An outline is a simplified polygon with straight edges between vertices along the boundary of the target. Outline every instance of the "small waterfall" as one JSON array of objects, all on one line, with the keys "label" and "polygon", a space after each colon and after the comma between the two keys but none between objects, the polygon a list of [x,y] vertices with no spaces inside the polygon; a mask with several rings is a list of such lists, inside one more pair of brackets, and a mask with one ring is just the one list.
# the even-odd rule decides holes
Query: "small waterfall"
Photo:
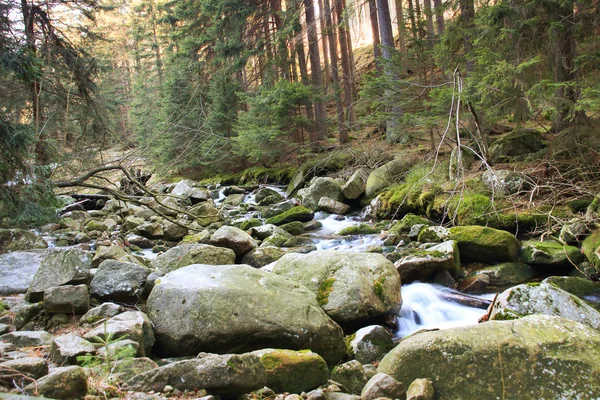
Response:
[{"label": "small waterfall", "polygon": [[457,292],[439,285],[416,282],[414,283],[402,286],[402,292],[403,304],[398,316],[398,330],[394,333],[398,337],[403,337],[422,329],[442,329],[477,324],[480,317],[485,314],[485,310],[465,306],[447,300],[443,293],[457,293]]}]

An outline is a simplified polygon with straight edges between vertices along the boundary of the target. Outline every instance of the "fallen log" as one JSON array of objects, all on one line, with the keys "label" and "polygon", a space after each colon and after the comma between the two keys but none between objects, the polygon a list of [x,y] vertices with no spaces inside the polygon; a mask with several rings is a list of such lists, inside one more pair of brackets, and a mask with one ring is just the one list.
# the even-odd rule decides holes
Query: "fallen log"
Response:
[{"label": "fallen log", "polygon": [[471,307],[483,309],[487,309],[491,305],[492,301],[487,299],[484,299],[456,292],[446,292],[440,295],[445,300],[466,306]]}]

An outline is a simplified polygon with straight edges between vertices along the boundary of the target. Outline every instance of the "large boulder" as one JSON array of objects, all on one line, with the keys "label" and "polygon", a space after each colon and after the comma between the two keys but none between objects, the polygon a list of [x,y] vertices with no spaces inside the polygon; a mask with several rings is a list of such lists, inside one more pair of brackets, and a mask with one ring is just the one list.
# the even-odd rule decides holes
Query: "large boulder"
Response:
[{"label": "large boulder", "polygon": [[279,226],[287,223],[295,221],[306,222],[311,221],[314,217],[313,211],[306,207],[301,206],[297,206],[267,219],[265,223]]},{"label": "large boulder", "polygon": [[211,236],[210,241],[211,244],[216,246],[228,248],[234,251],[236,257],[240,258],[253,249],[257,247],[256,241],[246,232],[238,228],[231,226],[222,226]]},{"label": "large boulder", "polygon": [[458,226],[450,229],[448,238],[457,242],[462,259],[468,262],[479,262],[490,263],[494,261],[517,261],[519,256],[520,246],[519,240],[512,234],[508,232],[487,227],[477,226]]},{"label": "large boulder", "polygon": [[61,367],[54,369],[51,373],[32,383],[25,387],[26,392],[34,393],[54,399],[65,399],[65,400],[82,398],[87,394],[88,386],[87,377],[83,368],[76,366],[70,366],[68,367]]},{"label": "large boulder", "polygon": [[515,285],[530,281],[537,275],[531,266],[523,263],[508,262],[482,268],[471,273],[468,277],[483,275],[487,276],[489,279],[489,286],[500,287],[511,285]]},{"label": "large boulder", "polygon": [[489,148],[489,153],[491,161],[495,163],[500,163],[509,161],[517,157],[521,158],[530,154],[535,153],[545,148],[545,143],[542,135],[539,131],[531,129],[521,129],[512,132],[501,138],[496,140]]},{"label": "large boulder", "polygon": [[32,232],[26,230],[16,229],[0,229],[0,254],[16,251],[47,248],[48,246],[44,239]]},{"label": "large boulder", "polygon": [[87,312],[89,308],[89,294],[88,287],[83,284],[79,285],[67,285],[48,288],[43,295],[43,303],[44,311],[47,315],[58,314],[83,314]]},{"label": "large boulder", "polygon": [[234,251],[228,248],[220,247],[205,244],[195,243],[190,244],[183,244],[172,248],[159,256],[151,262],[151,268],[167,273],[192,264],[225,265],[234,263],[236,257]]},{"label": "large boulder", "polygon": [[196,264],[173,271],[160,279],[148,298],[147,308],[155,329],[157,341],[156,350],[165,355],[177,356],[194,355],[201,351],[209,350],[215,352],[238,352],[256,350],[266,346],[291,349],[310,349],[319,354],[331,365],[339,361],[345,353],[341,329],[320,308],[313,294],[303,286],[282,277],[244,265],[232,265],[216,266]]},{"label": "large boulder", "polygon": [[4,254],[0,254],[0,296],[22,293],[25,293],[30,286],[41,264],[47,253],[45,250],[39,250],[37,251],[31,251],[23,252],[17,251]]},{"label": "large boulder", "polygon": [[365,168],[361,168],[356,170],[347,181],[341,188],[343,194],[346,199],[353,200],[358,198],[365,193],[366,184],[370,171]]},{"label": "large boulder", "polygon": [[221,216],[218,209],[214,205],[211,201],[207,201],[196,205],[189,210],[188,209],[188,214],[193,215],[196,219],[195,221],[202,226],[205,227],[215,222],[219,222],[221,220]]},{"label": "large boulder", "polygon": [[380,361],[394,346],[391,332],[382,326],[376,325],[372,325],[360,329],[346,339],[348,347],[346,352],[352,355],[358,361],[362,364],[368,364]]},{"label": "large boulder", "polygon": [[90,342],[74,334],[63,335],[55,337],[50,348],[50,355],[52,360],[59,365],[70,364],[76,364],[78,356],[82,356],[88,354],[94,354],[96,350],[94,345]]},{"label": "large boulder", "polygon": [[243,354],[227,354],[223,355],[202,353],[194,359],[179,361],[142,373],[129,380],[126,384],[126,388],[130,390],[147,392],[152,391],[161,393],[167,384],[179,391],[205,389],[215,394],[231,397],[238,396],[263,387],[267,381],[267,376],[258,356],[249,353]]},{"label": "large boulder", "polygon": [[396,314],[399,310],[401,304],[400,287],[400,277],[393,264],[380,254],[350,252],[346,251],[329,251],[325,250],[312,252],[307,254],[289,253],[280,258],[273,266],[272,273],[279,275],[304,285],[315,294],[320,305],[333,320],[344,325],[354,325],[383,320],[388,316]]},{"label": "large boulder", "polygon": [[512,321],[493,321],[472,326],[436,331],[423,332],[406,338],[379,363],[378,372],[389,374],[407,387],[416,379],[427,378],[432,380],[437,400],[497,399],[508,396],[517,399],[544,399],[578,398],[593,399],[600,391],[600,333],[592,328],[566,319],[544,315],[535,315]]},{"label": "large boulder", "polygon": [[325,196],[321,197],[318,203],[318,208],[323,211],[330,213],[343,215],[347,214],[350,210],[350,206],[341,202],[335,200]]},{"label": "large boulder", "polygon": [[600,330],[600,312],[588,305],[577,297],[549,283],[519,285],[508,289],[499,295],[490,314],[490,319],[501,320],[519,318],[526,315],[537,314],[544,314],[558,316],[591,326],[592,328]]},{"label": "large boulder", "polygon": [[101,263],[90,285],[90,292],[91,296],[102,301],[110,301],[132,303],[140,302],[144,289],[146,279],[151,272],[151,270],[137,264],[112,260],[106,260]]},{"label": "large boulder", "polygon": [[251,266],[256,268],[260,268],[269,264],[277,260],[287,253],[279,247],[273,246],[261,246],[261,247],[254,249],[245,255],[242,259],[242,264],[247,264]]},{"label": "large boulder", "polygon": [[412,250],[394,263],[394,264],[401,276],[403,283],[408,283],[416,280],[423,281],[429,281],[438,273],[444,271],[448,271],[453,277],[457,277],[460,270],[460,255],[458,247],[455,241],[450,240],[425,249]]},{"label": "large boulder", "polygon": [[521,254],[521,258],[523,262],[532,266],[542,266],[562,268],[568,270],[573,269],[573,267],[583,261],[585,257],[578,248],[573,246],[563,245],[553,240],[540,242],[535,240],[531,240],[522,242]]},{"label": "large boulder", "polygon": [[44,331],[13,331],[0,336],[0,340],[11,344],[17,348],[40,347],[50,345],[54,337],[49,333]]},{"label": "large boulder", "polygon": [[194,182],[183,180],[178,182],[172,190],[171,193],[173,195],[182,197],[184,199],[188,199],[192,204],[196,204],[211,199],[211,196],[209,191],[205,189],[194,187]]},{"label": "large boulder", "polygon": [[89,253],[79,249],[70,249],[63,251],[60,250],[51,252],[43,259],[37,272],[26,294],[25,299],[30,302],[37,302],[42,300],[44,291],[49,288],[69,284],[74,284],[87,283],[92,265],[92,259]]},{"label": "large boulder", "polygon": [[335,179],[327,177],[320,177],[313,180],[309,187],[300,190],[298,194],[301,198],[303,205],[314,210],[318,208],[319,201],[323,196],[338,201],[342,201],[344,198],[340,185]]},{"label": "large boulder", "polygon": [[110,340],[115,340],[121,338],[126,338],[135,342],[139,345],[140,352],[139,356],[143,356],[150,351],[155,341],[152,324],[147,315],[139,311],[129,311],[117,315],[109,320],[93,329],[84,335],[84,338],[92,342],[98,342],[105,343]]},{"label": "large boulder", "polygon": [[409,170],[411,165],[406,159],[395,159],[374,170],[370,173],[366,183],[365,193],[368,198],[372,198],[382,190],[391,185],[400,181]]}]

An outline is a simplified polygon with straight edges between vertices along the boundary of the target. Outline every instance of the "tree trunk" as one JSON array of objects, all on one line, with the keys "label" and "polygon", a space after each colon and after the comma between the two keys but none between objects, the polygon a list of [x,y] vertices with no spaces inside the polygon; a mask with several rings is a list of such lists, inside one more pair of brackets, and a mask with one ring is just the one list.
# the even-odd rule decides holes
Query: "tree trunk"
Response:
[{"label": "tree trunk", "polygon": [[444,33],[445,27],[444,14],[441,0],[433,0],[436,18],[437,32],[438,36],[440,36]]},{"label": "tree trunk", "polygon": [[432,11],[431,0],[424,0],[424,10],[426,18],[427,24],[427,35],[428,39],[432,44],[433,42],[434,32],[433,15]]},{"label": "tree trunk", "polygon": [[340,47],[341,59],[343,75],[344,97],[345,106],[348,125],[351,126],[354,124],[355,120],[353,93],[352,68],[351,66],[350,53],[348,46],[346,23],[347,21],[344,17],[344,4],[343,0],[334,0],[335,2],[337,21]]},{"label": "tree trunk", "polygon": [[[312,0],[304,0],[308,40],[309,55],[311,66],[312,82],[320,96],[323,94],[322,74],[320,62],[320,58],[316,25],[314,4]],[[315,110],[315,131],[310,133],[310,142],[315,144],[318,140],[326,138],[326,119],[327,118],[325,106],[322,100],[319,99],[314,102]]]},{"label": "tree trunk", "polygon": [[151,4],[151,18],[153,37],[153,45],[155,52],[155,61],[159,82],[161,88],[163,84],[163,65],[161,57],[156,28],[156,18],[155,13],[154,6],[155,5]]},{"label": "tree trunk", "polygon": [[327,30],[325,19],[325,12],[323,4],[323,0],[318,0],[319,14],[319,23],[320,27],[323,58],[325,77],[325,85],[328,85],[331,80],[330,64],[328,51]]},{"label": "tree trunk", "polygon": [[381,61],[381,44],[379,32],[379,27],[377,15],[377,11],[376,0],[368,0],[370,21],[371,25],[373,40],[373,47],[377,74],[381,75],[382,70]]},{"label": "tree trunk", "polygon": [[[399,48],[401,53],[406,53],[406,45],[404,16],[402,0],[395,0],[396,10],[397,23],[398,27],[398,32]],[[442,0],[437,0],[440,1]]]},{"label": "tree trunk", "polygon": [[337,40],[336,30],[334,28],[331,15],[331,10],[329,0],[323,0],[326,26],[327,26],[329,47],[331,63],[332,84],[335,92],[335,98],[339,135],[339,142],[343,144],[348,142],[348,126],[345,118],[341,95],[339,80],[338,64],[337,55],[338,51],[336,42]]},{"label": "tree trunk", "polygon": [[473,40],[471,31],[473,27],[475,14],[474,5],[474,0],[459,0],[459,4],[461,13],[461,17],[462,26],[464,31],[463,42],[465,57],[466,61],[465,66],[466,73],[464,75],[466,76],[474,70]]},{"label": "tree trunk", "polygon": [[417,22],[415,16],[415,11],[413,3],[413,0],[408,0],[408,10],[409,16],[411,23],[411,31],[413,39],[416,42],[418,39],[418,29]]}]

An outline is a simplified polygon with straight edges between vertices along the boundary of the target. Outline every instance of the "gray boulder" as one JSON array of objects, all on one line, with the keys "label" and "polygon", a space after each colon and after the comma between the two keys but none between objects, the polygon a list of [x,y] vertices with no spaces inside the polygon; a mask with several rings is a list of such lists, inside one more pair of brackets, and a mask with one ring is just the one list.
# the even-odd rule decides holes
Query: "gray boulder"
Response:
[{"label": "gray boulder", "polygon": [[260,268],[265,266],[277,260],[287,253],[279,247],[273,246],[261,246],[261,247],[254,249],[245,255],[241,260],[243,264],[246,264],[256,268]]},{"label": "gray boulder", "polygon": [[285,277],[305,286],[314,293],[320,305],[333,320],[341,324],[362,324],[383,319],[398,312],[401,304],[400,287],[400,277],[393,264],[380,254],[361,253],[342,251],[313,251],[307,254],[288,253],[274,263],[272,273]]},{"label": "gray boulder", "polygon": [[292,349],[310,349],[319,354],[331,365],[340,360],[345,352],[341,329],[320,308],[313,294],[301,285],[276,275],[244,265],[211,266],[207,265],[192,265],[172,272],[161,278],[159,284],[154,287],[148,299],[147,308],[155,329],[157,341],[156,349],[164,355],[179,356],[196,354],[200,351],[235,352],[256,350],[264,347],[265,342],[274,347]]},{"label": "gray boulder", "polygon": [[265,208],[261,213],[261,217],[267,219],[280,214],[293,208],[297,206],[298,201],[294,199],[295,200],[287,200]]},{"label": "gray boulder", "polygon": [[215,222],[221,221],[221,217],[218,209],[214,205],[211,200],[206,202],[200,203],[188,210],[188,214],[192,215],[196,218],[196,222],[202,226],[205,227]]},{"label": "gray boulder", "polygon": [[62,367],[54,369],[51,373],[45,376],[33,383],[25,387],[25,391],[33,393],[34,391],[38,394],[53,399],[63,399],[68,400],[72,399],[83,398],[87,393],[88,388],[87,377],[83,368],[76,366],[70,366],[68,367]]},{"label": "gray boulder", "polygon": [[160,367],[158,364],[149,358],[145,357],[139,357],[137,358],[127,358],[119,360],[115,362],[111,372],[111,376],[117,378],[121,382],[125,382],[140,374]]},{"label": "gray boulder", "polygon": [[141,355],[149,353],[155,341],[154,335],[151,322],[146,314],[138,311],[129,311],[113,317],[104,323],[98,326],[84,335],[84,338],[92,342],[105,341],[110,338],[114,340],[125,337],[139,344],[139,348],[142,350]]},{"label": "gray boulder", "polygon": [[31,302],[37,302],[42,300],[44,291],[49,288],[69,284],[87,283],[89,279],[89,272],[92,266],[92,259],[90,254],[79,249],[70,249],[70,250],[50,252],[42,261],[38,270],[26,294],[25,299]]},{"label": "gray boulder", "polygon": [[110,301],[130,303],[138,303],[143,295],[145,282],[147,277],[151,272],[151,270],[137,264],[112,260],[106,260],[101,263],[90,284],[90,292],[93,297],[103,301]]},{"label": "gray boulder", "polygon": [[18,229],[0,229],[0,254],[15,251],[19,251],[35,249],[43,249],[48,247],[48,245],[43,238],[30,231]]},{"label": "gray boulder", "polygon": [[561,317],[591,326],[592,328],[600,330],[600,312],[585,303],[577,297],[549,283],[542,283],[540,284],[531,284],[519,285],[508,289],[499,295],[490,315],[490,319],[496,319],[501,320],[519,318],[526,315],[537,314],[543,314]]},{"label": "gray boulder", "polygon": [[170,272],[188,265],[195,264],[225,265],[234,263],[236,257],[234,251],[227,248],[214,246],[206,244],[194,243],[192,244],[183,244],[172,248],[160,255],[151,262],[151,268],[166,273]]},{"label": "gray boulder", "polygon": [[318,207],[319,209],[329,213],[344,215],[350,211],[350,206],[341,202],[335,200],[325,196],[321,197],[318,203]]},{"label": "gray boulder", "polygon": [[380,361],[394,346],[392,335],[388,329],[378,325],[363,327],[349,337],[349,340],[347,352],[353,354],[354,358],[362,364],[368,364]]},{"label": "gray boulder", "polygon": [[17,348],[38,347],[47,346],[51,344],[53,337],[50,333],[43,331],[14,331],[0,336],[0,340],[11,344]]},{"label": "gray boulder", "polygon": [[378,371],[392,376],[406,387],[417,378],[430,377],[435,388],[435,398],[441,400],[500,399],[508,394],[514,399],[532,399],[591,398],[600,391],[600,380],[591,378],[600,370],[600,333],[592,328],[566,319],[544,315],[535,315],[512,321],[493,321],[467,327],[425,332],[405,338],[379,364]]},{"label": "gray boulder", "polygon": [[15,385],[22,387],[30,383],[32,379],[38,379],[48,374],[48,361],[41,357],[20,357],[9,361],[0,362],[0,371],[3,371],[0,375],[0,385],[8,386],[12,388]]},{"label": "gray boulder", "polygon": [[378,373],[371,378],[369,380],[361,391],[361,398],[365,400],[374,400],[382,397],[392,399],[403,399],[406,393],[406,389],[402,384],[392,377],[386,374]]},{"label": "gray boulder", "polygon": [[402,278],[402,283],[408,283],[416,280],[423,281],[429,281],[439,272],[446,270],[455,278],[460,271],[460,253],[457,245],[455,241],[450,240],[425,249],[419,249],[411,251],[395,262],[394,264]]},{"label": "gray boulder", "polygon": [[34,277],[47,253],[44,249],[39,251],[31,251],[25,252],[17,251],[4,254],[0,254],[0,296],[23,293],[25,293],[30,286]]},{"label": "gray boulder", "polygon": [[482,179],[486,186],[497,193],[510,194],[514,194],[530,188],[530,184],[526,175],[522,173],[508,170],[486,170],[482,175]]},{"label": "gray boulder", "polygon": [[257,247],[257,243],[249,234],[238,228],[230,226],[222,226],[210,237],[210,243],[216,246],[228,248],[234,251],[235,255],[240,258],[242,257],[251,250]]},{"label": "gray boulder", "polygon": [[340,385],[344,392],[352,394],[360,394],[368,379],[361,363],[355,360],[350,361],[336,366],[332,372],[331,379],[335,382]]},{"label": "gray boulder", "polygon": [[50,354],[52,361],[59,365],[72,364],[76,364],[77,360],[76,361],[77,356],[81,356],[87,354],[87,353],[94,354],[96,350],[92,343],[74,334],[68,334],[66,335],[58,336],[53,339],[50,349]]},{"label": "gray boulder", "polygon": [[47,315],[56,314],[83,314],[89,310],[89,293],[86,285],[77,285],[73,286],[69,285],[48,288],[44,292],[43,305],[44,311]]},{"label": "gray boulder", "polygon": [[387,187],[395,183],[399,182],[408,171],[412,165],[407,160],[401,159],[395,159],[374,170],[370,173],[366,183],[365,193],[368,198],[372,198],[382,190]]},{"label": "gray boulder", "polygon": [[342,201],[344,198],[340,184],[335,179],[327,177],[320,177],[313,180],[309,187],[300,190],[298,194],[301,198],[303,205],[314,210],[318,208],[319,200],[323,197],[327,197],[337,201]]},{"label": "gray boulder", "polygon": [[168,241],[178,242],[188,234],[188,229],[181,225],[180,225],[166,220],[162,222],[164,239]]},{"label": "gray boulder", "polygon": [[228,354],[222,355],[202,353],[195,359],[175,362],[140,374],[129,380],[126,384],[126,388],[130,390],[147,392],[152,391],[161,393],[167,384],[180,391],[195,390],[202,388],[208,390],[212,393],[227,396],[238,396],[263,387],[266,383],[267,377],[263,366],[257,356],[252,354]]},{"label": "gray boulder", "polygon": [[415,379],[410,385],[407,391],[406,398],[408,400],[434,400],[434,396],[435,394],[433,384],[431,380],[424,378],[419,379]]},{"label": "gray boulder", "polygon": [[489,279],[489,286],[493,286],[500,287],[510,285],[515,285],[530,281],[536,276],[535,272],[529,265],[522,263],[514,263],[504,263],[480,269],[471,273],[468,277],[476,275],[486,275]]},{"label": "gray boulder", "polygon": [[120,246],[115,244],[112,244],[108,246],[98,246],[92,262],[92,267],[98,267],[103,261],[108,260],[118,260],[131,254],[126,251]]},{"label": "gray boulder", "polygon": [[489,154],[490,158],[493,163],[499,163],[506,162],[517,159],[522,159],[530,154],[535,153],[545,148],[545,143],[542,135],[539,131],[532,129],[520,129],[509,133],[495,141],[489,148]]},{"label": "gray boulder", "polygon": [[123,312],[124,311],[123,307],[113,303],[108,302],[100,305],[91,309],[83,315],[80,320],[80,324],[93,324],[102,320],[111,318]]},{"label": "gray boulder", "polygon": [[343,194],[346,199],[352,200],[358,198],[365,193],[366,184],[370,171],[365,168],[360,168],[354,172],[345,184],[341,188]]}]

